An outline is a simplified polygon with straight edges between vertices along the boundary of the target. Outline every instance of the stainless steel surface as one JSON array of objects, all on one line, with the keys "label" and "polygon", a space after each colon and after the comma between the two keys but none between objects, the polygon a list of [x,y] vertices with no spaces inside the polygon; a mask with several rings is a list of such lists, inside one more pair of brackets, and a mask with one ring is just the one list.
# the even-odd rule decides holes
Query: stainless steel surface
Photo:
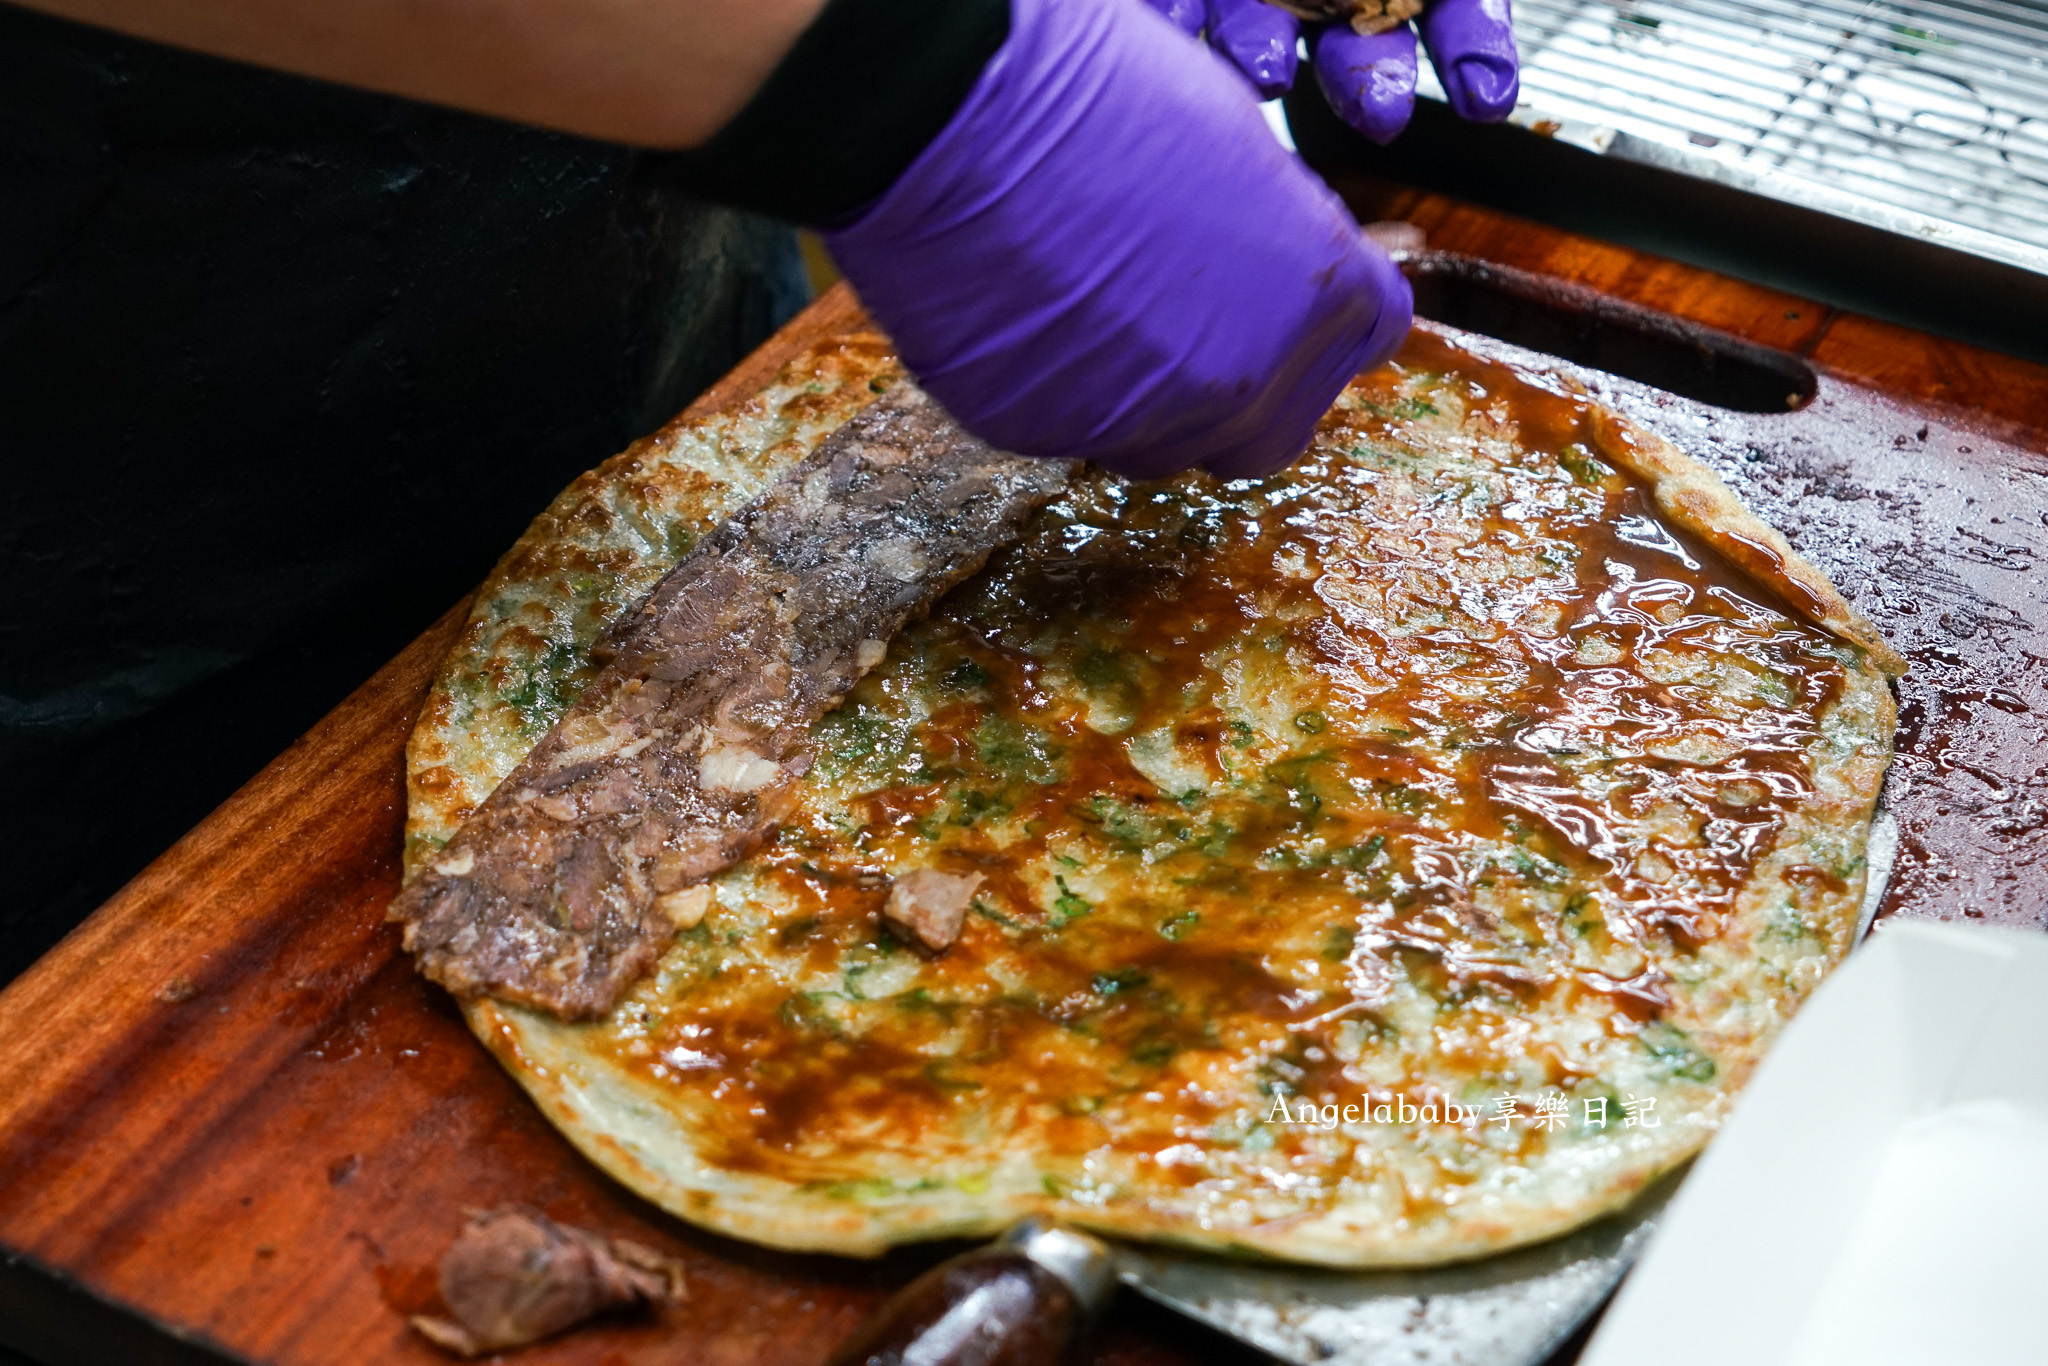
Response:
[{"label": "stainless steel surface", "polygon": [[[1517,31],[1524,58],[1522,103],[1512,121],[1588,150],[1674,170],[2048,275],[2048,5],[2020,0],[1516,0]],[[1424,72],[1422,92],[1441,98],[1432,73]]]},{"label": "stainless steel surface", "polygon": [[1035,1218],[1021,1221],[998,1240],[998,1246],[1013,1248],[1064,1282],[1076,1297],[1085,1316],[1092,1317],[1101,1311],[1116,1288],[1117,1278],[1114,1255],[1109,1245],[1092,1234],[1046,1224]]},{"label": "stainless steel surface", "polygon": [[1148,1249],[1120,1248],[1120,1272],[1128,1285],[1171,1308],[1292,1364],[1330,1366],[1534,1366],[1549,1357],[1600,1305],[1641,1251],[1683,1172],[1664,1177],[1628,1210],[1549,1243],[1463,1265],[1414,1271],[1357,1273],[1258,1265]]}]

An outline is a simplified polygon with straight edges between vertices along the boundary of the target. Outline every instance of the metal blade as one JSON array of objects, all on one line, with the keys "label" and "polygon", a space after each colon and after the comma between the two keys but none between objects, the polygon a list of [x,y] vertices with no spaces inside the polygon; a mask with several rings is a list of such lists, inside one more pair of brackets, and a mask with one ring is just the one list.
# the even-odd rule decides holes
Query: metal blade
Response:
[{"label": "metal blade", "polygon": [[1543,1361],[1595,1311],[1641,1252],[1684,1169],[1660,1179],[1623,1212],[1544,1244],[1466,1264],[1411,1271],[1353,1272],[1248,1263],[1198,1254],[1120,1246],[1117,1251],[1119,1277],[1147,1297],[1250,1345],[1299,1366],[1532,1366]]}]

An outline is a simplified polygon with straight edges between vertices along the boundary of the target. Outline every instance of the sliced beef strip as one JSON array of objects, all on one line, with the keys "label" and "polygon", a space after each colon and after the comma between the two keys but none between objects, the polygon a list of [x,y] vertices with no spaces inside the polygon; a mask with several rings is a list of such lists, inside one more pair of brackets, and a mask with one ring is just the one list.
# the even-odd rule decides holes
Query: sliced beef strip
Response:
[{"label": "sliced beef strip", "polygon": [[671,1302],[685,1298],[680,1265],[636,1243],[608,1239],[515,1206],[473,1214],[467,1227],[441,1258],[438,1283],[449,1316],[417,1316],[410,1321],[416,1329],[438,1345],[467,1357],[535,1343],[606,1310],[633,1304]]},{"label": "sliced beef strip", "polygon": [[607,661],[578,701],[390,907],[422,971],[462,997],[490,994],[574,1020],[602,1016],[649,966],[701,898],[680,896],[757,848],[791,806],[810,761],[809,728],[882,658],[892,636],[1019,534],[1028,516],[1067,485],[1073,464],[1003,455],[966,433],[934,402],[906,382],[863,411],[752,503],[712,533],[659,583],[628,623],[606,634]]}]

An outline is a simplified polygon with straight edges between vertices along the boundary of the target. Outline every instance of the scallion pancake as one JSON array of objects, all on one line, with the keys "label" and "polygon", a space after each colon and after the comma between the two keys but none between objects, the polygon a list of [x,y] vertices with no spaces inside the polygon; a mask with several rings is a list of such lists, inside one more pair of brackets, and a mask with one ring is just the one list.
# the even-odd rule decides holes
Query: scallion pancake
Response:
[{"label": "scallion pancake", "polygon": [[[1300,464],[1265,481],[1082,479],[1012,548],[891,644],[887,657],[819,727],[803,799],[775,843],[716,880],[716,901],[607,1018],[575,1025],[486,999],[465,1006],[473,1027],[561,1129],[620,1181],[686,1220],[771,1246],[870,1254],[901,1241],[992,1231],[1029,1212],[1127,1236],[1336,1265],[1413,1265],[1471,1257],[1551,1236],[1614,1208],[1707,1140],[1773,1037],[1849,945],[1862,895],[1868,828],[1891,749],[1895,656],[1828,584],[1703,467],[1549,376],[1517,372],[1419,328],[1398,359],[1347,390]],[[411,750],[410,865],[426,860],[576,696],[594,639],[698,537],[901,375],[879,337],[825,343],[742,410],[668,430],[572,485],[498,568],[437,684]],[[918,869],[977,880],[959,940],[931,955],[882,926],[891,883]]]}]

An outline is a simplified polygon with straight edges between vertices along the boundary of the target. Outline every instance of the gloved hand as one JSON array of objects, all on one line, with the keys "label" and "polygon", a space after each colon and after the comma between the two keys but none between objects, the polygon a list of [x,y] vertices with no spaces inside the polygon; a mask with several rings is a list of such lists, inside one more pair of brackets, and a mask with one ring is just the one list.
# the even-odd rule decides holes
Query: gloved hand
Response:
[{"label": "gloved hand", "polygon": [[[1383,31],[1363,35],[1342,18],[1310,26],[1309,37],[1317,76],[1334,111],[1357,130],[1383,145],[1404,129],[1413,111],[1417,69],[1416,33],[1400,15],[1413,12],[1413,0],[1386,0],[1386,17],[1370,24]],[[1425,0],[1417,24],[1452,108],[1464,119],[1482,122],[1502,121],[1513,109],[1518,93],[1518,61],[1512,32],[1509,0]],[[1191,36],[1206,32],[1209,43],[1250,81],[1262,99],[1273,99],[1293,86],[1303,22],[1291,10],[1319,13],[1348,8],[1343,0],[1294,0],[1286,10],[1262,0],[1146,0]],[[1380,0],[1366,0],[1376,10]]]},{"label": "gloved hand", "polygon": [[1012,0],[1010,33],[948,125],[878,200],[825,235],[831,253],[926,389],[969,429],[1002,448],[1039,456],[1087,456],[1131,477],[1154,477],[1199,464],[1230,478],[1265,474],[1296,457],[1345,383],[1393,353],[1411,325],[1408,284],[1326,187],[1272,139],[1244,82],[1133,0]]}]

